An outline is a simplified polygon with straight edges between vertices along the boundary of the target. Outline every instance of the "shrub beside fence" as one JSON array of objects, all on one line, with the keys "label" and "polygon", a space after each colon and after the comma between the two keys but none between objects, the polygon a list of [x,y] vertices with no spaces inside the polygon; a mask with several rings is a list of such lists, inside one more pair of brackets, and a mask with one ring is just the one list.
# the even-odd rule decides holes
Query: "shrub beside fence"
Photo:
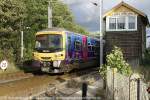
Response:
[{"label": "shrub beside fence", "polygon": [[142,80],[138,74],[132,74],[132,75],[128,77],[117,72],[118,71],[114,68],[110,69],[107,69],[107,73],[106,86],[107,86],[106,89],[106,94],[107,94],[106,96],[107,100],[149,100],[148,98],[148,94],[146,90],[147,88],[147,86]]}]

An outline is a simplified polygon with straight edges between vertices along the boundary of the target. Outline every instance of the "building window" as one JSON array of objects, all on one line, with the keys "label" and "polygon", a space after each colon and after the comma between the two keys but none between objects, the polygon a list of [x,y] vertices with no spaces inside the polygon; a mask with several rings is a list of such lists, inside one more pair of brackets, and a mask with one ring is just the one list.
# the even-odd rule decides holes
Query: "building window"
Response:
[{"label": "building window", "polygon": [[135,16],[128,16],[128,22],[129,20],[128,27],[130,29],[135,29],[136,27],[135,28],[136,24],[136,20]]},{"label": "building window", "polygon": [[117,20],[117,29],[125,29],[125,17],[118,17]]},{"label": "building window", "polygon": [[116,29],[116,18],[110,18],[109,21],[109,28],[112,29]]},{"label": "building window", "polygon": [[137,29],[137,16],[135,15],[125,15],[127,16],[123,15],[125,16],[121,15],[117,15],[115,16],[108,16],[106,19],[106,31],[136,31]]}]

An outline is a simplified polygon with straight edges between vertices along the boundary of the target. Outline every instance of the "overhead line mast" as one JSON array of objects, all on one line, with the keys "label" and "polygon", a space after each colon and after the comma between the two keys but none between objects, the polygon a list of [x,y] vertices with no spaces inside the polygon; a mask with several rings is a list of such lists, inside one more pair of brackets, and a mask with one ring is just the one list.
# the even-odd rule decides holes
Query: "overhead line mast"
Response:
[{"label": "overhead line mast", "polygon": [[49,5],[48,6],[48,28],[52,28],[53,27],[52,24],[52,11],[51,2],[53,1],[48,1]]},{"label": "overhead line mast", "polygon": [[103,0],[100,0],[100,7],[99,5],[100,11],[100,66],[104,65],[103,64]]}]

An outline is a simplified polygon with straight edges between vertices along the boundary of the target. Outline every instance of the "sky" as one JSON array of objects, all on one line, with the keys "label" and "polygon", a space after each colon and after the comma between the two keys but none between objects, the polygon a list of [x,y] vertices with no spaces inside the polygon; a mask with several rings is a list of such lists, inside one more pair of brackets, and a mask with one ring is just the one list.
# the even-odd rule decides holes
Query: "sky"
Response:
[{"label": "sky", "polygon": [[[99,6],[95,6],[93,3],[95,2],[96,3],[99,5],[100,0],[61,0],[65,3],[68,4],[69,7],[75,17],[75,22],[84,27],[89,31],[98,31],[99,29]],[[120,3],[122,1],[123,1],[134,7],[138,9],[146,14],[147,14],[147,15],[150,20],[150,0],[103,0],[103,11],[104,13],[112,8],[116,5]]]},{"label": "sky", "polygon": [[[75,22],[83,27],[87,30],[91,32],[94,32],[99,31],[99,12],[100,12],[99,8],[100,0],[62,0],[64,3],[68,5],[70,9],[74,16],[75,20]],[[148,17],[150,21],[150,0],[103,0],[103,10],[104,14],[105,12],[110,10],[112,8],[118,4],[123,1],[128,4],[143,12],[144,12]],[[146,34],[150,36],[150,29],[147,29],[147,33],[149,34]],[[92,3],[96,3],[99,5],[97,6],[96,6]],[[150,39],[146,39],[149,41],[150,43]]]}]

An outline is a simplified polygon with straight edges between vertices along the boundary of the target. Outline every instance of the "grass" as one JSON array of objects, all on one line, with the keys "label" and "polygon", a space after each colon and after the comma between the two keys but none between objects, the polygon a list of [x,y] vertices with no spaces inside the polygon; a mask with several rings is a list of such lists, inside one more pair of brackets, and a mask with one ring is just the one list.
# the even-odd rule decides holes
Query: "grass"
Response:
[{"label": "grass", "polygon": [[21,71],[20,69],[16,67],[13,63],[9,63],[9,64],[6,70],[4,70],[0,69],[0,74],[6,74],[13,73]]},{"label": "grass", "polygon": [[26,61],[22,64],[24,65],[16,65],[13,63],[9,63],[7,69],[6,70],[2,70],[0,67],[0,75],[3,74],[7,74],[12,73],[21,72],[21,71],[26,73],[31,72],[35,72],[40,70],[38,69],[37,68],[32,66],[32,61],[30,60],[27,61]]}]

